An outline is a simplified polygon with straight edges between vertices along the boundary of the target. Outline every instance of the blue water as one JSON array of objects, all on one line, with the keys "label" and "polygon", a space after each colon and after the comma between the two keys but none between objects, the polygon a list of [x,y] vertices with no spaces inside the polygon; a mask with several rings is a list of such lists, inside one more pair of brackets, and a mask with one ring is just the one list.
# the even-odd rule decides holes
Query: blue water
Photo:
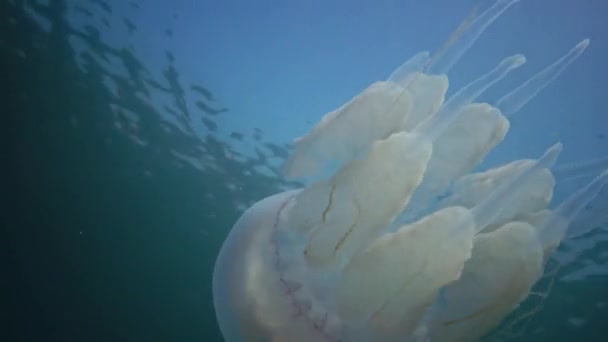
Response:
[{"label": "blue water", "polygon": [[[339,106],[373,82],[384,79],[407,58],[422,50],[436,51],[474,7],[486,8],[490,0],[272,1],[151,0],[147,1],[5,0],[0,9],[0,47],[5,75],[3,88],[8,138],[6,204],[6,298],[6,341],[221,341],[211,301],[211,274],[215,257],[232,224],[247,207],[263,197],[298,185],[286,182],[277,172],[293,138],[303,134],[327,112]],[[602,0],[523,0],[502,16],[450,72],[451,89],[456,89],[492,67],[505,56],[520,52],[527,56],[528,62],[481,98],[491,103],[588,36],[592,42],[586,53],[512,119],[508,138],[484,161],[487,167],[511,159],[538,156],[548,145],[561,140],[565,147],[559,163],[582,161],[608,155],[608,110],[605,93],[608,70],[608,5]],[[519,341],[608,341],[608,236],[603,221],[593,232],[564,245],[554,260],[562,266],[538,288],[547,299],[524,303],[515,318],[535,311],[528,324],[500,329]],[[606,195],[581,217],[590,220],[608,211]],[[561,184],[556,195],[563,197],[588,179]]]}]

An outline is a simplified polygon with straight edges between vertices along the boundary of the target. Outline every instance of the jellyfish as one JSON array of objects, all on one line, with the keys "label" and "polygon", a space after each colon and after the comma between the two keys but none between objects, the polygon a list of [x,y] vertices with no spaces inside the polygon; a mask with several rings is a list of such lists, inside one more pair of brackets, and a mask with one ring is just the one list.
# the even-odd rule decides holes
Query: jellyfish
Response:
[{"label": "jellyfish", "polygon": [[558,172],[576,177],[577,172],[554,166],[564,146],[558,142],[548,147],[540,157],[512,161],[491,169],[476,170],[483,160],[506,136],[510,128],[509,119],[582,54],[590,43],[585,38],[567,53],[493,104],[474,102],[489,88],[526,62],[522,54],[511,55],[446,99],[449,71],[490,25],[518,0],[499,0],[459,29],[459,34],[439,54],[418,53],[395,70],[386,80],[373,83],[342,106],[326,114],[307,134],[295,140],[294,148],[283,168],[288,178],[319,176],[327,163],[338,162],[338,170],[301,188],[279,193],[255,203],[238,219],[222,246],[215,265],[213,277],[213,301],[220,330],[227,341],[475,341],[490,332],[529,295],[533,286],[542,277],[545,264],[563,240],[581,233],[571,227],[572,220],[608,185],[608,170],[580,166],[580,173],[594,178],[558,205],[551,205]]}]

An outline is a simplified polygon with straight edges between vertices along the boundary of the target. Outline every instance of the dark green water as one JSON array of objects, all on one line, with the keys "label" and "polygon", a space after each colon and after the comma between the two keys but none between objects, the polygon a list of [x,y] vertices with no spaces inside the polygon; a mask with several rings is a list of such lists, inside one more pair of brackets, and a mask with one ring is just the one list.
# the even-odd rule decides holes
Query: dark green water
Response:
[{"label": "dark green water", "polygon": [[[183,108],[183,85],[169,57],[163,71],[164,79],[152,80],[148,71],[128,49],[115,50],[98,39],[95,29],[80,31],[70,27],[65,18],[65,2],[56,0],[47,7],[30,6],[52,23],[52,31],[46,32],[24,12],[24,1],[3,1],[0,7],[0,41],[4,79],[3,95],[7,151],[5,159],[5,211],[6,272],[2,283],[6,301],[2,305],[5,341],[220,341],[211,299],[211,278],[214,260],[228,230],[241,213],[234,202],[248,203],[279,191],[280,181],[251,171],[253,167],[265,163],[264,157],[235,161],[230,145],[214,136],[214,119],[220,110],[206,103],[209,94],[202,84],[200,105],[209,133],[203,140],[180,131],[162,121],[160,112],[136,94],[150,92],[151,84],[174,99],[177,118],[189,118],[188,110]],[[607,341],[607,307],[597,303],[608,303],[607,278],[599,277],[582,282],[556,283],[543,309],[536,317],[522,341]],[[201,148],[214,158],[213,167],[197,168],[176,158],[172,151],[202,159]],[[97,61],[103,57],[120,59],[128,68],[129,78],[114,75]],[[75,52],[69,42],[70,37],[79,37],[96,55],[80,55],[86,62],[82,69],[75,62]],[[282,148],[266,143],[256,134],[252,140],[279,155],[284,153]],[[103,77],[111,77],[118,86],[118,96],[103,86]],[[566,323],[570,316],[585,318],[586,324],[579,328]],[[126,117],[125,109],[139,114],[139,121],[135,125]],[[145,140],[147,144],[138,144],[131,136]],[[607,244],[605,239],[599,248],[605,250]]]},{"label": "dark green water", "polygon": [[[10,340],[29,341],[161,341],[220,340],[211,300],[211,276],[215,257],[229,228],[240,214],[232,203],[234,198],[254,200],[278,190],[273,180],[255,175],[255,184],[241,174],[252,165],[226,160],[228,146],[210,136],[202,141],[172,129],[162,122],[156,110],[134,96],[136,91],[147,92],[142,83],[147,71],[128,50],[115,51],[96,39],[94,29],[88,32],[74,31],[64,19],[64,1],[51,1],[51,6],[38,8],[37,12],[52,23],[52,31],[46,33],[25,14],[22,1],[10,6],[5,0],[2,4],[0,26],[3,69],[6,75],[3,92],[8,124],[5,128],[8,135],[8,214],[8,262],[7,305],[3,305]],[[80,36],[98,55],[119,58],[129,67],[130,80],[112,76],[119,86],[120,98],[113,95],[102,85],[102,77],[110,75],[92,56],[81,56],[88,61],[84,71],[74,62],[75,52],[67,41],[72,36]],[[170,151],[175,150],[191,156],[200,145],[216,156],[217,170],[203,171],[176,160]],[[115,104],[139,114],[140,120],[136,128],[110,107]],[[232,178],[248,191],[239,194],[229,190],[224,184]],[[171,65],[167,64],[165,83],[179,85],[173,75]],[[130,133],[150,142],[145,147],[129,138]],[[165,90],[179,102],[179,88]],[[122,122],[124,129],[117,129],[115,122]]]}]

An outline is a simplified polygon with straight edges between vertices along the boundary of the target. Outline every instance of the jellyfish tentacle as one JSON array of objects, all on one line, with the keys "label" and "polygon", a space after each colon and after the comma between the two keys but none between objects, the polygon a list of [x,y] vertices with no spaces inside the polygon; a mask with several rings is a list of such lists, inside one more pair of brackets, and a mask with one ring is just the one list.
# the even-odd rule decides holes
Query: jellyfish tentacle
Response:
[{"label": "jellyfish tentacle", "polygon": [[493,148],[497,146],[504,138],[509,130],[510,124],[506,118],[501,114],[499,110],[485,103],[471,103],[463,108],[454,121],[438,139],[433,142],[433,154],[427,168],[427,172],[420,187],[416,192],[406,215],[411,217],[425,208],[429,208],[448,188],[450,183],[457,180],[473,170]]},{"label": "jellyfish tentacle", "polygon": [[545,87],[559,76],[566,68],[569,65],[582,55],[591,41],[587,38],[580,42],[565,55],[552,64],[547,67],[507,94],[500,98],[496,103],[496,107],[500,109],[504,115],[508,117],[515,114],[533,98]]},{"label": "jellyfish tentacle", "polygon": [[429,52],[421,52],[411,58],[404,63],[391,74],[386,82],[389,85],[395,84],[401,88],[401,93],[396,96],[388,108],[389,116],[395,111],[399,111],[400,101],[402,96],[409,94],[416,101],[412,101],[412,106],[405,117],[401,125],[395,126],[395,131],[411,131],[413,127],[437,110],[443,102],[448,85],[447,76],[443,75],[427,75],[422,73],[429,60]]},{"label": "jellyfish tentacle", "polygon": [[[429,201],[442,193],[450,182],[462,176],[476,166],[490,150],[496,146],[505,136],[509,128],[509,122],[497,109],[487,104],[472,103],[475,99],[491,86],[506,76],[509,72],[525,63],[525,57],[520,54],[505,58],[494,69],[470,83],[455,94],[441,106],[439,110],[416,126],[413,132],[418,132],[421,136],[433,142],[433,153],[429,166],[429,172],[425,177],[421,186],[417,191],[415,202],[409,209],[405,217],[417,215],[422,207],[428,207]],[[476,134],[469,134],[472,130]]]},{"label": "jellyfish tentacle", "polygon": [[419,73],[423,70],[424,66],[429,60],[429,51],[423,51],[413,56],[392,72],[390,76],[388,77],[387,82],[398,84],[404,86],[408,84],[412,78],[412,76]]},{"label": "jellyfish tentacle", "polygon": [[550,147],[538,160],[510,179],[500,185],[485,199],[471,210],[476,220],[476,232],[478,233],[491,223],[495,217],[499,215],[502,209],[513,201],[517,191],[513,191],[515,187],[526,183],[524,180],[542,169],[549,168],[554,164],[562,150],[562,143],[557,143]]},{"label": "jellyfish tentacle", "polygon": [[[430,174],[426,176],[421,186],[415,195],[412,206],[408,210],[407,214],[411,216],[420,211],[419,207],[428,207],[431,201],[445,191],[449,182],[458,179],[480,162],[487,153],[503,139],[509,128],[508,120],[499,108],[488,106],[494,109],[498,114],[474,117],[473,109],[479,109],[482,104],[469,104],[462,109],[463,113],[459,114],[457,122],[452,123],[450,127],[434,144],[433,155],[429,164]],[[565,56],[536,76],[532,78],[533,82],[528,82],[526,86],[517,89],[511,99],[519,108],[532,98],[535,93],[539,91],[562,72],[567,65],[579,57],[590,42],[587,40],[583,40]],[[550,189],[549,198],[552,194],[553,180],[551,174],[547,173],[546,177],[541,177],[545,182],[537,188],[544,193]],[[481,127],[475,130],[480,134],[472,135],[468,134],[472,128],[469,127],[473,122]],[[493,139],[486,140],[474,138],[483,136],[482,132]],[[495,118],[486,125],[482,125],[483,119]],[[534,196],[527,199],[535,200]],[[454,158],[457,154],[461,158]],[[540,204],[542,200],[535,203]]]},{"label": "jellyfish tentacle", "polygon": [[[502,210],[493,218],[491,225],[484,227],[483,232],[491,231],[515,219],[529,222],[536,217],[536,213],[547,208],[553,196],[553,190],[556,183],[551,171],[546,168],[529,176],[513,189],[511,205],[501,206]],[[458,179],[453,185],[451,193],[438,203],[439,208],[457,205],[472,208],[484,201],[497,187],[506,182],[523,170],[535,163],[535,160],[524,159],[484,171],[466,175]]]},{"label": "jellyfish tentacle", "polygon": [[[373,84],[342,107],[327,114],[307,135],[295,140],[295,151],[284,164],[283,171],[290,178],[309,176],[319,171],[326,161],[333,160],[345,161],[355,156],[363,150],[362,146],[375,140],[386,138],[389,134],[402,129],[411,110],[410,96],[406,96],[410,85],[419,78],[413,78],[424,70],[430,61],[425,52],[416,55],[395,71],[388,79],[398,82],[378,82]],[[501,13],[518,0],[499,0],[475,20],[458,39],[457,43],[451,43],[446,50],[439,54],[439,59],[456,51],[457,60],[474,42],[489,24],[493,22]],[[423,117],[434,112],[435,105],[418,107],[416,117]],[[376,127],[368,137],[364,128],[370,125]],[[439,80],[437,87],[444,88],[441,84],[448,82]],[[353,140],[353,136],[365,138]],[[443,101],[443,92],[439,91],[440,96]],[[346,125],[347,120],[352,127]],[[357,130],[354,135],[352,130]],[[380,113],[382,118],[377,117]]]},{"label": "jellyfish tentacle", "polygon": [[413,130],[419,133],[424,137],[432,141],[439,137],[462,112],[462,109],[473,101],[486,90],[491,86],[506,76],[512,70],[524,64],[526,60],[522,54],[517,54],[506,58],[499,63],[494,69],[470,83],[455,94],[433,115],[421,123]]},{"label": "jellyfish tentacle", "polygon": [[572,195],[563,202],[554,210],[551,213],[543,225],[539,230],[539,239],[545,243],[557,245],[565,235],[569,238],[573,238],[584,234],[589,231],[589,227],[586,229],[578,229],[570,228],[570,223],[602,190],[608,186],[608,168],[592,181]]},{"label": "jellyfish tentacle", "polygon": [[427,70],[432,74],[444,74],[448,73],[452,66],[457,63],[460,59],[470,48],[487,28],[491,24],[507,9],[520,0],[498,0],[489,8],[481,14],[469,25],[464,28],[464,29],[450,45],[432,60]]},{"label": "jellyfish tentacle", "polygon": [[557,179],[561,182],[577,179],[584,177],[588,177],[597,174],[598,170],[608,169],[608,156],[585,161],[579,162],[570,163],[562,165],[557,166],[553,169],[553,173]]},{"label": "jellyfish tentacle", "polygon": [[425,120],[436,112],[443,104],[448,87],[449,82],[446,75],[430,75],[418,72],[406,88],[415,100],[412,104],[412,107],[403,125],[402,129],[406,131],[411,131],[421,122]]}]

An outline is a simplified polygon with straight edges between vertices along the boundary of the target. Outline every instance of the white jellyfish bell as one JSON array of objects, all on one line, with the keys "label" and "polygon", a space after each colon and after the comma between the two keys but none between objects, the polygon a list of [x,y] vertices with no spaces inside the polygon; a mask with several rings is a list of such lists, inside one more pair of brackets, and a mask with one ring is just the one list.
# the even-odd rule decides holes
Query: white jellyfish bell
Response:
[{"label": "white jellyfish bell", "polygon": [[[491,331],[528,296],[532,287],[542,275],[547,260],[563,239],[574,233],[568,227],[576,215],[608,184],[607,170],[555,208],[549,208],[555,184],[554,164],[562,148],[558,142],[537,159],[519,160],[483,172],[471,173],[489,152],[503,140],[509,128],[509,118],[583,53],[590,41],[582,40],[567,54],[492,105],[474,102],[486,89],[526,62],[523,55],[513,55],[444,101],[448,85],[447,72],[486,29],[501,14],[517,0],[500,0],[473,20],[441,54],[432,58],[421,52],[399,67],[386,81],[374,83],[343,106],[327,114],[309,133],[298,139],[284,169],[287,177],[314,176],[328,161],[340,161],[340,167],[331,177],[314,182],[307,188],[280,193],[262,200],[247,210],[232,229],[219,254],[213,276],[214,304],[221,332],[227,341],[474,341]],[[436,201],[450,187],[450,193]]]}]

